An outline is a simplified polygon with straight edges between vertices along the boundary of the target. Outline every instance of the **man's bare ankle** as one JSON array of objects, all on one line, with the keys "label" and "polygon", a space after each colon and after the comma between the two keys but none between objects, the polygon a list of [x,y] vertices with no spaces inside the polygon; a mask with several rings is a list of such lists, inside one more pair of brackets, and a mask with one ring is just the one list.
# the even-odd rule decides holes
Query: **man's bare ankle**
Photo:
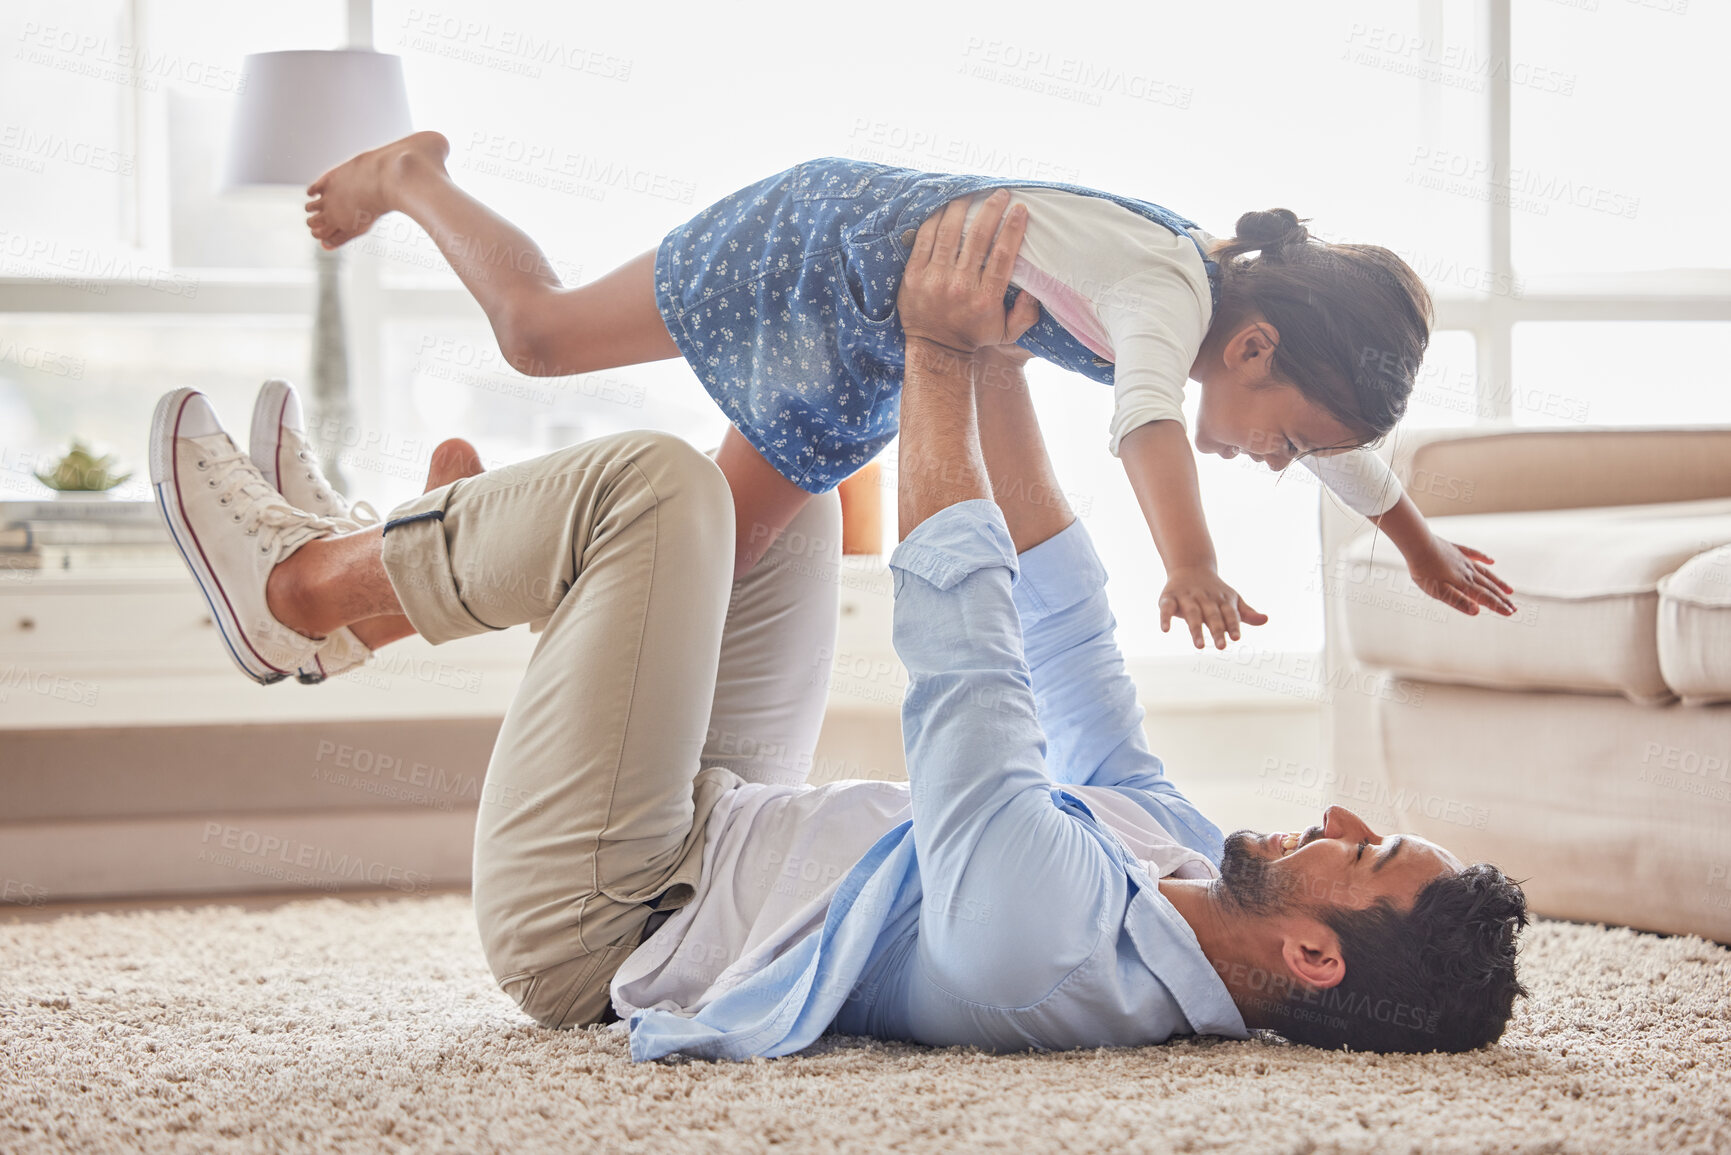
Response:
[{"label": "man's bare ankle", "polygon": [[320,542],[310,542],[273,569],[266,583],[266,602],[269,612],[282,625],[307,637],[324,637],[334,628],[319,621],[311,611],[313,600],[310,596],[308,573],[315,561],[314,553]]}]

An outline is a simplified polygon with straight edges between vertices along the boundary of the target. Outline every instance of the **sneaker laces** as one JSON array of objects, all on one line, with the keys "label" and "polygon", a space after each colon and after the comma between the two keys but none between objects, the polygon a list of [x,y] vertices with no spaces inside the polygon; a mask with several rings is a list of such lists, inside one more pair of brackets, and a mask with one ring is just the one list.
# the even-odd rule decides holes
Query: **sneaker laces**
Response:
[{"label": "sneaker laces", "polygon": [[316,484],[315,495],[320,504],[328,508],[335,508],[343,511],[329,516],[346,532],[351,532],[379,524],[383,519],[369,502],[361,500],[345,505],[345,499],[333,490],[323,475],[315,455],[307,448],[303,446],[296,450],[297,460],[307,467],[307,478]]},{"label": "sneaker laces", "polygon": [[346,512],[327,515],[327,520],[331,521],[342,533],[354,533],[378,525],[383,520],[372,506],[363,500],[350,505]]},{"label": "sneaker laces", "polygon": [[269,484],[247,454],[233,450],[210,454],[199,459],[198,468],[213,473],[207,484],[218,491],[216,500],[221,507],[232,507],[231,520],[240,525],[247,536],[260,536],[260,552],[269,552],[279,543],[289,549],[314,538],[326,536],[338,528],[333,521],[294,508]]}]

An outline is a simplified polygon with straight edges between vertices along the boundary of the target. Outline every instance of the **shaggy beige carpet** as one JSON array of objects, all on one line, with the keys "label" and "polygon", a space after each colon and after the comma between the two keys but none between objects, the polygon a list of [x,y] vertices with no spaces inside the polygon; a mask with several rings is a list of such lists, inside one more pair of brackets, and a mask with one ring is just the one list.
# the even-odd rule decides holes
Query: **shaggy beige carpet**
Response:
[{"label": "shaggy beige carpet", "polygon": [[1009,1057],[831,1037],[800,1056],[741,1064],[630,1064],[622,1037],[604,1028],[555,1034],[530,1026],[490,984],[463,896],[376,901],[308,900],[265,910],[213,907],[80,915],[0,926],[0,1151],[816,1151],[1405,1152],[1702,1152],[1731,1150],[1731,951],[1706,942],[1559,923],[1538,924],[1525,939],[1525,977],[1533,992],[1501,1046],[1466,1056],[1339,1055],[1268,1041],[1190,1041],[1152,1048]]}]

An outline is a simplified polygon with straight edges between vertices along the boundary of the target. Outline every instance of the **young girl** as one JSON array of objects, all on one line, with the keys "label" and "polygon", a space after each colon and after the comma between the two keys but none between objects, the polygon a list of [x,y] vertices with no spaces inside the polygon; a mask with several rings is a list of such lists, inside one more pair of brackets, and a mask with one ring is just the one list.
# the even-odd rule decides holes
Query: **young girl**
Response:
[{"label": "young girl", "polygon": [[683,356],[733,423],[716,457],[735,495],[738,573],[748,571],[811,495],[827,491],[869,461],[896,434],[905,337],[894,304],[918,225],[944,206],[961,202],[983,228],[1026,230],[1011,282],[1020,291],[1008,319],[1022,349],[1116,388],[1110,447],[1122,459],[1167,571],[1161,626],[1183,617],[1200,649],[1206,629],[1219,647],[1265,619],[1218,576],[1180,406],[1186,378],[1202,383],[1196,447],[1229,458],[1244,453],[1278,471],[1298,459],[1396,543],[1421,589],[1467,613],[1514,611],[1488,557],[1436,538],[1380,459],[1364,449],[1398,422],[1429,337],[1430,300],[1416,273],[1381,247],[1317,243],[1288,210],[1245,214],[1233,239],[1220,243],[1177,214],[1147,202],[1070,185],[930,173],[836,158],[809,161],[729,195],[668,234],[657,248],[584,287],[563,287],[532,240],[457,187],[445,171],[446,138],[423,132],[343,163],[309,186],[309,229],[330,249],[349,241],[388,211],[402,211],[426,230],[487,314],[505,358],[522,373],[555,376]]}]

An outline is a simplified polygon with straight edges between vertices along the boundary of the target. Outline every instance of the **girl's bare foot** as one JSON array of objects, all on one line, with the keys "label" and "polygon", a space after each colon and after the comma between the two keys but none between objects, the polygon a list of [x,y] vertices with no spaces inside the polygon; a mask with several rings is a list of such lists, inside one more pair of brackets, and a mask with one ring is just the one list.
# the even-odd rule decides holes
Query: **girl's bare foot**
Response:
[{"label": "girl's bare foot", "polygon": [[443,174],[450,144],[440,133],[425,130],[349,159],[320,176],[306,189],[310,199],[306,205],[309,231],[329,250],[365,233],[377,219],[397,208],[397,193],[402,182],[426,175]]}]

